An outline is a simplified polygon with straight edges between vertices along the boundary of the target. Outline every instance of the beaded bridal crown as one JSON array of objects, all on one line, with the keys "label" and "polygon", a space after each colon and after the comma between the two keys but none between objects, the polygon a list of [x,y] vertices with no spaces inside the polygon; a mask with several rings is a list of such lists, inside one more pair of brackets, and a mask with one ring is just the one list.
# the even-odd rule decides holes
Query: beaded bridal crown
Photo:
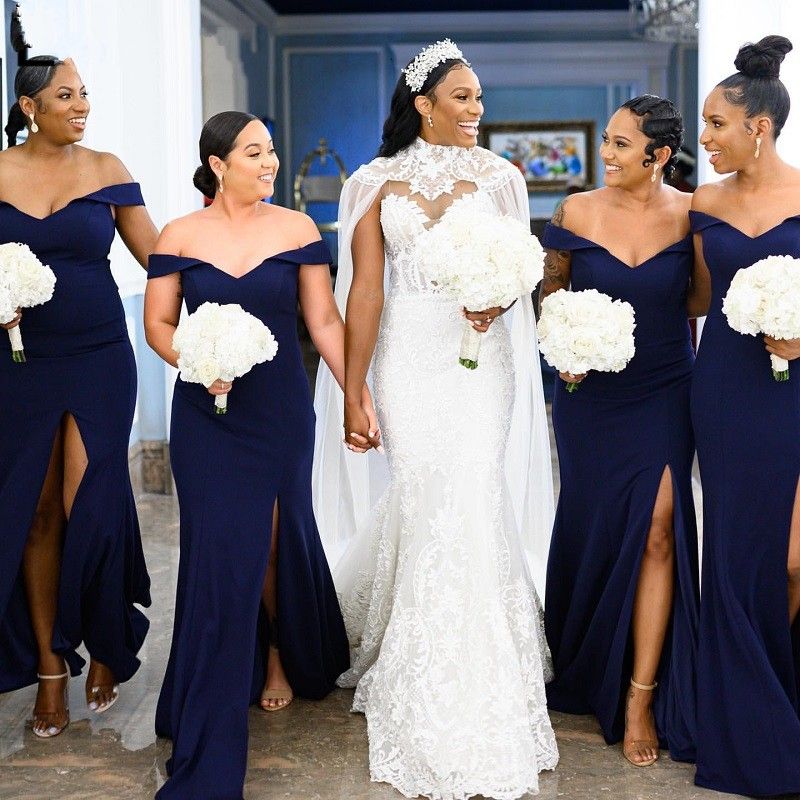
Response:
[{"label": "beaded bridal crown", "polygon": [[465,60],[460,48],[451,40],[447,38],[424,48],[403,71],[406,83],[412,91],[419,92],[432,70],[442,62],[452,59],[462,60],[467,66],[471,65]]}]

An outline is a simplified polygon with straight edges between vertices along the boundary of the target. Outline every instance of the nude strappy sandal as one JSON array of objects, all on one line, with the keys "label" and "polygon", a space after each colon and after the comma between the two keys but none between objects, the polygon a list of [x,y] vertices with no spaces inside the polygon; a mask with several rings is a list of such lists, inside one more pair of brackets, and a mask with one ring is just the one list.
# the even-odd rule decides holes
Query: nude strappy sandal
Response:
[{"label": "nude strappy sandal", "polygon": [[[629,742],[627,747],[623,746],[623,755],[628,762],[637,767],[645,767],[650,766],[658,760],[658,755],[659,745],[658,741],[648,740],[634,740]],[[636,745],[642,745],[646,747],[655,749],[657,752],[656,756],[646,761],[636,761],[632,757],[638,749],[642,749]],[[630,683],[633,687],[643,691],[654,691],[658,684],[657,681],[649,685],[636,682],[632,677]],[[626,700],[626,724],[627,722],[627,713],[630,696]]]},{"label": "nude strappy sandal", "polygon": [[119,696],[119,684],[113,684],[111,688],[111,699],[104,704],[100,704],[94,699],[101,690],[106,687],[100,686],[94,686],[90,688],[89,693],[91,699],[87,699],[87,705],[90,710],[97,714],[103,713],[112,707],[116,702]]},{"label": "nude strappy sandal", "polygon": [[[285,709],[293,701],[294,697],[293,693],[291,689],[276,689],[268,690],[265,688],[262,692],[260,699],[260,707],[267,712],[275,712]],[[285,701],[280,705],[273,707],[264,704],[270,700],[277,701]],[[270,650],[278,651],[278,648],[270,643]]]},{"label": "nude strappy sandal", "polygon": [[[69,680],[65,685],[63,693],[65,708],[65,721],[62,726],[55,725],[51,725],[41,731],[36,729],[37,715],[39,718],[51,716],[50,717],[54,716],[60,712],[37,712],[34,707],[34,723],[33,732],[37,737],[45,739],[52,738],[63,732],[69,724],[70,720],[68,702],[68,690]],[[38,680],[60,680],[65,678],[69,678],[69,671],[58,675],[51,675],[37,674]]]}]

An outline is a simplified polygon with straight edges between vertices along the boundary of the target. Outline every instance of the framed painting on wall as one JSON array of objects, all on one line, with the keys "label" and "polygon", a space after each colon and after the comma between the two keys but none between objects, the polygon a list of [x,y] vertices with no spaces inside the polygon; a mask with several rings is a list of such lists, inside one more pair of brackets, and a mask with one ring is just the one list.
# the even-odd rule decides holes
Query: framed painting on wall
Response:
[{"label": "framed painting on wall", "polygon": [[515,122],[487,123],[481,125],[482,146],[512,162],[521,172],[525,178],[529,191],[562,191],[569,186],[590,186],[594,180],[594,121],[573,121],[537,122]]}]

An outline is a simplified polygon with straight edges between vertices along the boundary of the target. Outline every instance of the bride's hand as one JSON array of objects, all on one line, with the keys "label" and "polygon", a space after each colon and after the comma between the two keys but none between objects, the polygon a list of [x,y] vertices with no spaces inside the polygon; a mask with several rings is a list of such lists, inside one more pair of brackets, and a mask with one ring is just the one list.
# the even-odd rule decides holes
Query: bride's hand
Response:
[{"label": "bride's hand", "polygon": [[16,315],[13,319],[6,323],[0,323],[0,328],[7,330],[9,330],[19,325],[21,321],[22,314],[21,309],[17,308]]},{"label": "bride's hand", "polygon": [[374,433],[374,438],[378,443],[375,448],[380,452],[384,452],[381,443],[381,433],[378,422],[376,413],[370,391],[367,385],[365,384],[362,391],[362,396],[361,405],[369,420],[369,432]]},{"label": "bride's hand", "polygon": [[347,448],[355,452],[364,453],[372,447],[379,447],[380,440],[375,438],[375,433],[368,415],[363,407],[360,398],[356,402],[345,400],[344,443]]},{"label": "bride's hand", "polygon": [[492,322],[498,317],[504,313],[506,309],[499,307],[494,307],[480,311],[468,311],[466,308],[461,310],[466,319],[471,322],[475,330],[481,333],[487,332]]}]

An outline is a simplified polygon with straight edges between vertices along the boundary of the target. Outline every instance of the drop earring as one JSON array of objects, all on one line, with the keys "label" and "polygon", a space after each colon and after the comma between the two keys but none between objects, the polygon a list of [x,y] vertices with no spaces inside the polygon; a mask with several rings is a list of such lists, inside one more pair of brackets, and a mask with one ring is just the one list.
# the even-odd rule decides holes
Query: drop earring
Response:
[{"label": "drop earring", "polygon": [[219,181],[218,190],[220,194],[224,193],[224,174],[219,175]]},{"label": "drop earring", "polygon": [[756,159],[758,159],[760,155],[760,151],[761,147],[762,139],[760,136],[757,136],[755,140],[756,142],[755,154],[754,154]]},{"label": "drop earring", "polygon": [[427,116],[427,120],[429,127],[433,127],[433,124],[432,117],[429,113]]},{"label": "drop earring", "polygon": [[653,172],[651,178],[651,183],[655,183],[656,182],[658,173],[659,166],[656,162],[656,164],[654,164]]},{"label": "drop earring", "polygon": [[34,116],[32,113],[29,118],[30,120],[30,129],[31,133],[38,133],[39,127],[35,120]]}]

